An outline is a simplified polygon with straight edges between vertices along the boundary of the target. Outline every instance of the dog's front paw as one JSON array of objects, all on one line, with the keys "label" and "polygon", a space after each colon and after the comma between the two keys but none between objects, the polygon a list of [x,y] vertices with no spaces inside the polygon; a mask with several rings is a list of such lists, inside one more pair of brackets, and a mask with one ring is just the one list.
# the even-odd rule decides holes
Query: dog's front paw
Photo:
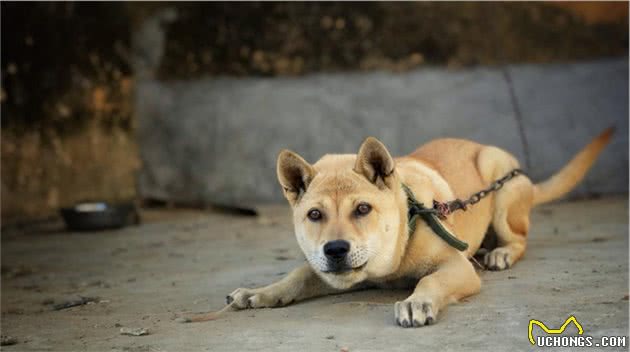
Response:
[{"label": "dog's front paw", "polygon": [[499,247],[484,255],[484,263],[487,269],[493,271],[498,271],[508,269],[513,263],[512,254],[510,248]]},{"label": "dog's front paw", "polygon": [[271,289],[265,287],[265,288],[254,289],[238,288],[226,297],[227,303],[238,309],[257,308],[265,308],[282,306],[288,304],[290,300],[285,299]]},{"label": "dog's front paw", "polygon": [[411,297],[403,301],[395,303],[395,319],[397,324],[404,328],[415,327],[420,327],[426,325],[430,325],[436,322],[438,310],[436,306],[430,298],[421,298]]}]

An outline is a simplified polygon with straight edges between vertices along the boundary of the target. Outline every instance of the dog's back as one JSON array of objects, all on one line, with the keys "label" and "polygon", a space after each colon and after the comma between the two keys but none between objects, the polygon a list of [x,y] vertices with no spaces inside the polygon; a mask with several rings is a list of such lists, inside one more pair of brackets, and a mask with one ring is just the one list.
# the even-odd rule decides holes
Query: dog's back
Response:
[{"label": "dog's back", "polygon": [[484,146],[478,143],[462,139],[445,138],[434,140],[420,147],[409,155],[409,156],[422,162],[436,170],[448,183],[451,187],[456,197],[461,198],[466,197],[484,187],[487,186],[481,177],[477,167],[477,157]]}]

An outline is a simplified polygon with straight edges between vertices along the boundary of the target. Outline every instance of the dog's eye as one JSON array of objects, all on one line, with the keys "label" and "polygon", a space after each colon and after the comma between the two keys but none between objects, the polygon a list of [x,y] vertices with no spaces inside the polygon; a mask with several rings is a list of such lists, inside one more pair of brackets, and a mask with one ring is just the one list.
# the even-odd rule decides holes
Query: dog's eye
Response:
[{"label": "dog's eye", "polygon": [[372,208],[369,204],[365,203],[361,203],[357,206],[356,210],[356,214],[359,216],[363,216],[368,214],[372,209]]},{"label": "dog's eye", "polygon": [[311,209],[307,214],[308,218],[312,221],[317,221],[321,220],[322,216],[322,213],[317,209]]}]

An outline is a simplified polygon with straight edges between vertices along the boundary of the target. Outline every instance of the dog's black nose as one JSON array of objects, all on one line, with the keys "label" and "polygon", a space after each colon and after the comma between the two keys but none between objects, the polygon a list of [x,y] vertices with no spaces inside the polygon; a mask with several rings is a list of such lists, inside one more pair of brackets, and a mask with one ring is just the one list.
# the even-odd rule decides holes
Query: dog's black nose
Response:
[{"label": "dog's black nose", "polygon": [[324,246],[324,253],[328,259],[335,261],[340,261],[344,259],[347,255],[350,249],[350,243],[344,240],[336,240],[327,242]]}]

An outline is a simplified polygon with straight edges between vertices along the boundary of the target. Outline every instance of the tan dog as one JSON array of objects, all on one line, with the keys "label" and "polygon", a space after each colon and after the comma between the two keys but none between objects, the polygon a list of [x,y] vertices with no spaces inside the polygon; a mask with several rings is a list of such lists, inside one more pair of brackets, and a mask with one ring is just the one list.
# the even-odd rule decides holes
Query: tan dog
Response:
[{"label": "tan dog", "polygon": [[506,183],[504,187],[468,209],[454,213],[441,223],[470,246],[463,252],[456,250],[435,234],[422,220],[418,220],[415,232],[409,235],[407,196],[401,185],[405,183],[423,204],[432,205],[434,200],[442,202],[470,196],[519,166],[516,158],[499,148],[456,139],[439,139],[426,144],[407,156],[393,159],[384,145],[375,138],[366,138],[357,155],[326,155],[312,166],[292,151],[283,150],[279,155],[277,169],[279,181],[292,208],[297,241],[309,262],[278,282],[265,287],[254,289],[239,288],[228,296],[228,301],[235,309],[277,307],[308,298],[367,286],[386,287],[415,287],[414,292],[406,299],[395,304],[395,320],[401,327],[416,327],[434,323],[438,313],[448,304],[478,292],[482,283],[469,259],[480,247],[489,227],[496,233],[498,246],[485,255],[484,262],[490,270],[503,270],[514,264],[524,254],[529,226],[529,214],[533,206],[556,199],[570,191],[583,177],[609,140],[613,130],[608,129],[577,154],[565,167],[547,181],[535,185],[523,174]]}]

